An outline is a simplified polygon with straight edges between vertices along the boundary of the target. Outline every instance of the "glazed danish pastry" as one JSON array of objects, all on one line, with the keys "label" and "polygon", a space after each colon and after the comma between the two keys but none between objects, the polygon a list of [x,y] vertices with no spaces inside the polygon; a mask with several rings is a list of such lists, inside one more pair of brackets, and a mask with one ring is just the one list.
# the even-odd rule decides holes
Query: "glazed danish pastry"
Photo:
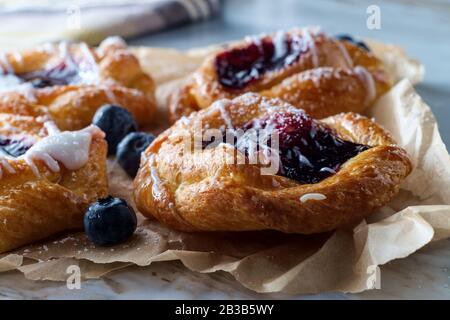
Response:
[{"label": "glazed danish pastry", "polygon": [[0,253],[8,251],[69,229],[77,229],[81,227],[84,213],[89,204],[98,198],[107,196],[106,154],[107,146],[103,132],[93,125],[78,131],[71,131],[60,132],[52,121],[43,122],[33,117],[0,113]]},{"label": "glazed danish pastry", "polygon": [[361,112],[379,96],[385,93],[392,85],[382,62],[372,54],[364,44],[352,41],[347,37],[337,38],[329,37],[317,28],[304,28],[258,37],[249,38],[221,51],[207,59],[199,69],[186,82],[182,87],[171,95],[168,102],[171,120],[175,120],[194,111],[208,107],[213,102],[222,98],[232,98],[247,92],[256,92],[265,96],[281,98],[295,106],[302,109],[315,118],[321,118],[342,112]]},{"label": "glazed danish pastry", "polygon": [[[271,229],[289,233],[307,234],[325,232],[357,222],[377,208],[389,202],[398,191],[400,183],[411,171],[410,159],[404,150],[396,145],[391,136],[373,121],[354,113],[343,113],[320,120],[314,120],[303,111],[279,99],[272,99],[249,93],[231,100],[225,99],[217,101],[209,108],[200,111],[180,120],[158,137],[143,154],[140,168],[134,183],[136,204],[141,212],[148,217],[154,217],[173,228],[186,231],[235,231]],[[258,138],[279,137],[263,145]]]},{"label": "glazed danish pastry", "polygon": [[151,77],[143,72],[136,57],[128,51],[125,42],[117,38],[110,38],[105,40],[96,48],[90,48],[84,43],[67,43],[47,44],[32,50],[21,52],[10,52],[0,56],[0,112],[10,112],[23,115],[49,114],[61,130],[77,130],[89,125],[96,110],[101,106],[108,103],[117,104],[129,110],[142,125],[146,125],[151,121],[156,108],[154,93],[155,86]]}]

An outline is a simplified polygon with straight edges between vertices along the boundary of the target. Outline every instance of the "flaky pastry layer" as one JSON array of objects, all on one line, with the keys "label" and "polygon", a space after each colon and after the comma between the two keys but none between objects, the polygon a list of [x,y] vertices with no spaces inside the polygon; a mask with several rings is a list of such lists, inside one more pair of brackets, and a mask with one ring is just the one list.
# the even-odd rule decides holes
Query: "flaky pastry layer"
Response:
[{"label": "flaky pastry layer", "polygon": [[[0,180],[0,253],[5,252],[36,241],[41,240],[64,231],[82,228],[82,222],[84,213],[89,204],[99,198],[105,197],[108,191],[106,167],[106,158],[107,146],[106,142],[102,137],[93,135],[86,164],[77,170],[68,170],[61,163],[59,172],[52,171],[40,160],[33,160],[40,175],[37,175],[23,158],[8,159],[9,169],[8,171],[2,163],[2,174]],[[26,139],[35,143],[46,137],[48,133],[43,123],[30,116],[16,116],[9,114],[0,114],[0,134],[3,138]]]},{"label": "flaky pastry layer", "polygon": [[[154,94],[155,88],[154,82],[150,76],[144,73],[137,58],[128,50],[124,42],[119,40],[113,41],[106,39],[98,48],[88,48],[84,43],[69,43],[49,44],[27,51],[6,53],[0,60],[0,73],[8,76],[29,77],[34,73],[43,73],[44,77],[54,77],[66,80],[64,76],[76,78],[74,83],[54,85],[33,86],[31,83],[5,89],[0,87],[0,112],[4,112],[32,116],[46,114],[51,116],[61,130],[77,130],[89,125],[93,116],[98,108],[105,104],[117,104],[129,110],[141,126],[145,126],[152,121],[156,110],[156,103]],[[79,71],[80,75],[72,75]]]},{"label": "flaky pastry layer", "polygon": [[[187,79],[183,85],[169,96],[168,103],[171,118],[173,122],[183,116],[207,107],[217,100],[224,98],[230,99],[247,92],[255,92],[271,98],[280,98],[305,111],[313,117],[318,119],[342,112],[356,112],[360,113],[391,87],[391,82],[382,62],[371,53],[350,42],[339,40],[329,37],[321,31],[304,28],[295,29],[285,33],[285,37],[297,37],[304,46],[302,53],[294,62],[282,67],[265,72],[256,79],[242,88],[232,88],[224,86],[219,80],[216,59],[227,52],[240,50],[269,38],[277,41],[278,34],[272,34],[258,38],[249,38],[234,44],[210,56],[194,74]],[[239,55],[245,55],[244,51]]]},{"label": "flaky pastry layer", "polygon": [[[214,149],[206,149],[201,152],[185,152],[185,137],[198,135],[200,130],[231,127],[239,128],[251,120],[272,113],[301,112],[293,106],[278,99],[271,99],[255,94],[246,94],[231,100],[220,100],[208,108],[181,119],[159,136],[145,152],[141,161],[141,166],[134,183],[136,204],[141,212],[148,217],[153,217],[173,228],[185,231],[238,231],[271,229],[289,233],[311,234],[329,231],[359,221],[377,208],[387,204],[397,193],[404,178],[410,173],[412,166],[407,153],[395,143],[389,134],[372,120],[354,113],[343,113],[320,120],[333,129],[343,139],[372,147],[344,163],[338,172],[317,183],[303,184],[279,175],[262,175],[258,165],[230,163],[223,158],[236,158],[238,153],[234,145],[220,144]],[[311,195],[321,195],[320,199],[312,198],[306,201],[300,200]]]}]

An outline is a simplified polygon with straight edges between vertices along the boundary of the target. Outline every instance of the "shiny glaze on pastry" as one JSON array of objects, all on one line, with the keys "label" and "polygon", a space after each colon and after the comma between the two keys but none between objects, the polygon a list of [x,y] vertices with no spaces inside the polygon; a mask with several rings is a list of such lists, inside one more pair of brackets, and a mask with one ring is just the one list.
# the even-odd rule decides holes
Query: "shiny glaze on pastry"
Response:
[{"label": "shiny glaze on pastry", "polygon": [[62,130],[75,130],[83,128],[89,124],[96,110],[101,106],[108,103],[121,105],[131,111],[143,126],[152,120],[156,107],[154,94],[155,86],[151,77],[143,72],[136,57],[128,51],[124,42],[119,39],[109,38],[102,42],[98,48],[89,48],[85,43],[65,43],[47,44],[29,51],[19,52],[10,52],[0,56],[0,112],[13,112],[17,114],[34,116],[38,115],[49,114]]},{"label": "shiny glaze on pastry", "polygon": [[103,131],[93,126],[75,132],[60,132],[54,123],[33,117],[0,113],[0,253],[43,239],[66,230],[81,228],[84,211],[91,202],[107,195],[106,152],[107,147]]},{"label": "shiny glaze on pastry", "polygon": [[[186,231],[236,231],[272,229],[288,233],[300,233],[307,234],[325,232],[359,221],[375,209],[388,203],[398,191],[401,182],[411,171],[411,163],[405,151],[397,146],[389,134],[372,120],[353,113],[342,113],[314,122],[300,110],[280,99],[272,99],[249,93],[231,100],[221,100],[214,103],[211,107],[181,119],[157,138],[144,153],[139,171],[134,183],[136,204],[144,215],[155,218],[173,228]],[[237,147],[235,141],[215,144],[211,148],[201,144],[202,152],[191,152],[185,145],[187,137],[203,135],[206,129],[237,130],[251,123],[263,123],[272,118],[278,131],[281,148],[292,149],[306,136],[306,148],[297,152],[297,159],[321,148],[329,149],[324,153],[338,153],[341,158],[336,160],[330,157],[306,177],[289,176],[280,172],[271,175],[261,174],[263,165],[237,161],[239,157],[248,158],[250,153]],[[319,175],[320,169],[326,167],[332,169],[324,176]],[[314,135],[319,133],[324,136],[316,140]],[[333,168],[329,167],[329,159],[334,160]],[[317,163],[319,157],[309,159]],[[309,145],[321,140],[316,146]]]},{"label": "shiny glaze on pastry", "polygon": [[377,98],[390,88],[391,83],[381,61],[369,51],[349,41],[329,37],[318,28],[304,28],[258,37],[252,37],[235,44],[208,58],[203,64],[186,82],[182,87],[171,95],[168,102],[171,117],[173,121],[194,111],[207,107],[219,98],[232,98],[246,92],[257,92],[265,96],[280,98],[305,111],[316,119],[342,112],[361,112]]}]

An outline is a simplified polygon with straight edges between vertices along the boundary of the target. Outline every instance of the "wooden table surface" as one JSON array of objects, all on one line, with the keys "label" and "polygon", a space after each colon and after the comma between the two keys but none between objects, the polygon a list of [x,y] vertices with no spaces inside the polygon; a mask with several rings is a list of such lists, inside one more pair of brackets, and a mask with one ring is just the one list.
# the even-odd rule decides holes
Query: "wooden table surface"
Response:
[{"label": "wooden table surface", "polygon": [[[183,49],[208,45],[241,38],[245,35],[290,28],[294,26],[321,25],[331,34],[346,33],[377,39],[403,46],[411,56],[418,58],[426,65],[426,75],[424,82],[417,86],[417,90],[432,108],[440,126],[440,132],[446,144],[450,146],[450,1],[438,0],[403,0],[377,1],[351,0],[333,1],[329,0],[313,1],[287,0],[225,0],[222,14],[215,19],[132,40],[130,44],[178,48]],[[190,272],[178,263],[157,263],[146,268],[135,268],[112,274],[101,280],[90,281],[83,284],[82,290],[69,290],[62,283],[26,281],[21,274],[15,273],[0,278],[0,298],[130,298],[223,298],[287,298],[282,295],[258,295],[242,287],[227,274],[219,273],[209,275]],[[298,296],[289,298],[311,299],[348,298],[353,299],[376,298],[413,298],[450,299],[450,240],[444,240],[426,247],[408,258],[394,261],[382,267],[381,290],[375,290],[355,295],[336,294],[332,293],[310,296]],[[370,30],[366,27],[367,7],[375,3],[381,8],[381,30]]]}]

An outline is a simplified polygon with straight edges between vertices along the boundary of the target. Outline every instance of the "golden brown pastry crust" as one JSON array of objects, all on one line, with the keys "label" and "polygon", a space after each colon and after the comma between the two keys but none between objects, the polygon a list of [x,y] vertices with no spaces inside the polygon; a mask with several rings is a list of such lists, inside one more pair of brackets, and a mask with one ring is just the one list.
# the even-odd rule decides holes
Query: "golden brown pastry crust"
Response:
[{"label": "golden brown pastry crust", "polygon": [[[13,173],[3,168],[0,180],[0,253],[5,252],[48,237],[67,230],[81,228],[84,213],[89,204],[97,199],[107,195],[107,184],[106,161],[107,144],[101,136],[93,135],[89,152],[89,159],[84,166],[76,170],[68,170],[61,163],[59,172],[52,171],[40,160],[34,160],[41,176],[37,177],[28,164],[22,159],[16,159],[8,160],[9,165],[14,169]],[[0,136],[5,137],[19,135],[33,140],[37,142],[48,134],[46,129],[41,122],[30,116],[17,116],[9,114],[0,114]]]},{"label": "golden brown pastry crust", "polygon": [[[288,233],[299,233],[308,234],[329,231],[360,220],[377,208],[389,202],[399,190],[400,182],[411,172],[411,163],[405,151],[396,145],[388,133],[370,119],[353,113],[343,113],[320,120],[335,130],[340,137],[356,143],[367,144],[372,147],[345,162],[337,173],[315,184],[305,184],[277,175],[261,175],[259,166],[246,164],[227,164],[223,157],[236,157],[236,150],[232,145],[221,144],[215,148],[196,153],[184,153],[184,139],[195,134],[195,128],[221,128],[231,121],[236,129],[253,119],[274,112],[298,112],[293,106],[278,99],[270,99],[254,94],[246,94],[230,101],[218,101],[209,108],[198,112],[180,120],[159,136],[143,154],[140,168],[134,183],[136,204],[141,212],[148,217],[153,217],[173,228],[186,231],[237,231],[273,229]],[[303,195],[321,193],[327,199],[299,201]],[[223,152],[215,152],[221,147]]]},{"label": "golden brown pastry crust", "polygon": [[[168,102],[171,120],[174,121],[193,112],[207,107],[215,101],[222,98],[232,98],[247,92],[256,92],[268,97],[281,98],[295,106],[302,109],[315,118],[320,118],[343,112],[361,112],[377,98],[386,92],[391,87],[391,82],[382,62],[371,53],[347,41],[341,41],[327,36],[319,31],[305,29],[293,29],[285,34],[291,37],[295,36],[308,41],[310,49],[302,53],[300,57],[296,62],[277,70],[265,72],[260,78],[241,89],[228,88],[222,85],[219,80],[215,62],[217,57],[225,52],[246,47],[255,42],[255,38],[250,38],[237,43],[209,57],[197,71],[187,80],[185,84],[170,96]],[[276,38],[275,33],[259,39]]]},{"label": "golden brown pastry crust", "polygon": [[85,81],[83,79],[76,84],[52,86],[41,88],[30,88],[18,90],[0,90],[0,112],[5,112],[26,115],[34,115],[49,114],[61,130],[77,130],[89,125],[96,110],[104,104],[109,103],[118,104],[128,109],[134,116],[140,125],[145,126],[151,122],[156,110],[155,85],[151,77],[143,72],[136,57],[128,51],[124,43],[116,41],[105,40],[98,48],[89,48],[83,44],[50,44],[20,53],[6,53],[0,61],[0,73],[13,74],[20,75],[47,68],[61,62],[73,65],[77,63],[91,63],[92,72]]}]

